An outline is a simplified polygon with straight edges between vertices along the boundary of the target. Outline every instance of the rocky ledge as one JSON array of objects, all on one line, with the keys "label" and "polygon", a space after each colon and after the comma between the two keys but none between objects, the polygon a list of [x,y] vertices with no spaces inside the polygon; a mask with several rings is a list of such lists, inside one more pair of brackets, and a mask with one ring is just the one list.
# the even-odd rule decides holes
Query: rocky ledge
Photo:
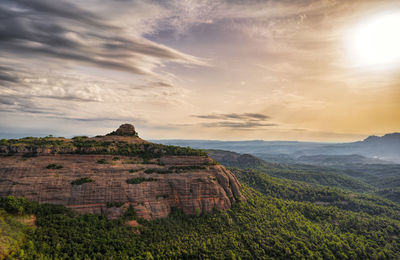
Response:
[{"label": "rocky ledge", "polygon": [[[21,196],[38,202],[64,205],[78,212],[85,213],[105,214],[110,218],[115,218],[122,215],[131,205],[139,216],[148,219],[167,217],[173,207],[178,207],[188,214],[198,214],[204,212],[209,212],[214,209],[225,210],[231,207],[233,203],[245,199],[240,192],[240,184],[232,173],[199,151],[191,149],[158,145],[140,141],[137,135],[129,137],[125,133],[122,139],[109,139],[110,136],[91,138],[86,138],[78,142],[88,142],[92,145],[95,139],[96,149],[88,150],[75,150],[74,141],[66,138],[56,149],[53,142],[47,143],[46,149],[41,149],[42,153],[26,154],[17,151],[32,151],[38,148],[29,143],[16,140],[3,141],[1,145],[3,153],[0,166],[0,196]],[[57,152],[65,143],[70,143],[71,152]],[[114,147],[114,149],[100,149],[101,145]],[[132,132],[132,127],[122,127]],[[125,138],[135,139],[129,141]]]}]

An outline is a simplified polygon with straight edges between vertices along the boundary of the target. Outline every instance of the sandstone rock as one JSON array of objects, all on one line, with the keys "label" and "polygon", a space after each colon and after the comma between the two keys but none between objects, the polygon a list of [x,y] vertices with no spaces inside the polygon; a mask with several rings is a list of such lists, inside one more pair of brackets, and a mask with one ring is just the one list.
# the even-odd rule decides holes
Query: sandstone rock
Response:
[{"label": "sandstone rock", "polygon": [[[240,191],[240,184],[229,170],[220,165],[208,165],[209,158],[198,156],[172,156],[159,158],[166,165],[126,163],[140,161],[137,157],[119,156],[119,161],[113,161],[113,155],[88,155],[66,154],[56,154],[52,155],[41,155],[31,158],[25,158],[15,155],[0,158],[0,196],[12,195],[25,197],[29,199],[43,203],[61,204],[81,213],[105,214],[110,218],[118,218],[130,204],[139,216],[147,219],[167,217],[173,207],[177,207],[189,214],[195,214],[199,212],[209,212],[214,209],[225,210],[238,200],[245,200]],[[203,165],[192,170],[162,174],[156,173],[146,174],[144,170],[156,168],[167,170],[170,166],[179,167],[185,167],[189,165]],[[128,184],[125,180],[138,177],[155,179],[153,181],[147,181],[137,184]],[[86,177],[95,181],[79,185],[71,185],[71,181]],[[46,166],[51,163],[63,165],[63,169],[46,169]],[[109,202],[120,202],[123,206],[106,208]],[[113,163],[107,164],[101,164],[97,163],[101,158]],[[128,171],[135,168],[137,170],[133,172]]]},{"label": "sandstone rock", "polygon": [[[240,184],[231,172],[220,165],[214,165],[212,159],[200,153],[189,152],[185,153],[178,149],[178,153],[169,152],[161,145],[152,144],[138,137],[133,125],[123,124],[115,131],[106,136],[88,137],[79,137],[71,139],[57,138],[29,139],[18,142],[0,140],[0,196],[20,196],[43,203],[61,204],[81,213],[105,214],[110,218],[117,218],[132,205],[138,216],[148,219],[166,217],[170,212],[172,207],[177,207],[189,214],[195,214],[199,212],[210,212],[215,208],[221,210],[227,210],[235,202],[245,199],[240,192]],[[47,169],[49,163],[63,166],[56,169]],[[91,182],[79,182],[80,178]],[[176,156],[171,156],[171,154],[187,154]],[[125,155],[120,155],[121,148]]]},{"label": "sandstone rock", "polygon": [[137,132],[135,130],[134,126],[130,124],[123,124],[117,130],[107,135],[125,136],[137,136]]}]

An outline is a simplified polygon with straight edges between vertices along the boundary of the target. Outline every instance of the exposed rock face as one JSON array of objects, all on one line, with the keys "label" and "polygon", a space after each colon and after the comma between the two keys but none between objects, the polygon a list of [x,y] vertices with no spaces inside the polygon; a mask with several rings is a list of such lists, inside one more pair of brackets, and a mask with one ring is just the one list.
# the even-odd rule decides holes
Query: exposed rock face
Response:
[{"label": "exposed rock face", "polygon": [[[48,155],[25,159],[18,156],[10,156],[1,158],[0,171],[0,196],[20,196],[43,203],[61,204],[83,213],[104,213],[111,218],[118,217],[129,205],[133,206],[139,216],[147,219],[165,217],[170,213],[171,207],[179,207],[189,214],[212,211],[214,207],[221,210],[229,209],[233,203],[243,198],[240,192],[240,185],[233,175],[221,165],[209,165],[210,159],[206,157],[178,156],[162,158],[162,162],[172,162],[175,168],[193,167],[198,165],[198,169],[181,171],[162,174],[156,172],[150,173],[145,173],[146,169],[171,169],[171,163],[161,166],[157,164],[138,164],[132,163],[137,159],[130,157],[120,157],[117,161],[112,155]],[[136,184],[128,184],[125,180],[140,177],[147,179],[152,177],[153,181],[146,181]],[[71,182],[85,176],[95,181],[78,185],[72,185]],[[51,163],[64,166],[60,169],[49,169],[45,168]],[[117,203],[124,204],[120,207],[107,207],[107,203]],[[101,158],[110,163],[103,164],[97,163]]]},{"label": "exposed rock face", "polygon": [[208,150],[207,152],[210,157],[211,157],[220,163],[221,163],[229,167],[251,168],[254,168],[266,163],[261,160],[249,154],[241,154],[229,151],[217,150]]},{"label": "exposed rock face", "polygon": [[[232,204],[239,200],[245,200],[240,191],[240,185],[232,173],[220,165],[215,165],[210,157],[195,154],[174,156],[160,153],[163,148],[167,154],[172,152],[162,146],[149,143],[135,136],[130,137],[126,135],[136,133],[132,125],[122,125],[115,133],[120,133],[124,136],[108,136],[83,139],[85,149],[77,151],[83,154],[76,154],[77,144],[71,145],[77,140],[60,139],[60,144],[35,147],[34,157],[23,156],[28,152],[32,152],[32,147],[10,142],[6,145],[0,146],[0,151],[3,155],[0,159],[0,196],[20,196],[43,203],[62,204],[80,213],[104,213],[110,218],[115,218],[121,215],[129,206],[133,207],[139,216],[148,219],[166,217],[170,212],[172,207],[177,207],[189,214],[193,214],[212,211],[214,208],[222,210],[230,208]],[[125,149],[140,149],[129,151],[139,155],[97,154],[98,153],[117,153],[122,151],[114,150],[115,146],[126,147],[120,144],[134,144]],[[150,150],[139,150],[147,148],[153,146],[152,154],[158,152],[157,157],[151,158]],[[177,148],[177,153],[190,152],[182,148]],[[95,146],[102,142],[108,146]],[[140,157],[140,153],[147,158]]]},{"label": "exposed rock face", "polygon": [[137,136],[137,132],[135,130],[134,126],[130,124],[123,124],[117,130],[107,135],[125,136]]}]

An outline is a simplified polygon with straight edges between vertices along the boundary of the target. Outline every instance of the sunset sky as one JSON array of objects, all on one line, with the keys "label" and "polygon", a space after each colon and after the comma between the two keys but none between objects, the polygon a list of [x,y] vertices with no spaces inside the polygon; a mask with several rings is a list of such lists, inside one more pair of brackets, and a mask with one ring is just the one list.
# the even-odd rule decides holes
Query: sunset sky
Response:
[{"label": "sunset sky", "polygon": [[142,138],[149,139],[292,140],[328,141],[349,141],[358,140],[372,134],[380,135],[400,131],[400,1],[357,0],[261,1],[183,0],[179,1],[91,0],[80,1],[52,0],[0,0],[0,138],[46,135],[67,136],[104,134],[113,130],[123,123],[133,123]]}]

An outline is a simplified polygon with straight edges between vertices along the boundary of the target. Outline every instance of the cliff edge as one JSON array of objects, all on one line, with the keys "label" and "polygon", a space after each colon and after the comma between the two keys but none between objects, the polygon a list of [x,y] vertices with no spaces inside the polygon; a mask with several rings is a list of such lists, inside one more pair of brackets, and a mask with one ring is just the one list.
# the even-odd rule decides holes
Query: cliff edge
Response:
[{"label": "cliff edge", "polygon": [[77,137],[70,139],[49,137],[43,138],[29,138],[0,140],[0,196],[20,196],[42,203],[60,204],[82,213],[106,214],[110,218],[116,218],[132,206],[139,217],[149,219],[167,217],[173,207],[178,207],[188,214],[195,214],[212,211],[214,209],[225,210],[231,207],[233,203],[245,199],[240,192],[240,184],[230,171],[217,164],[202,151],[187,148],[161,145],[148,142],[139,138],[137,133],[132,125],[126,124],[106,136],[88,137]]}]

